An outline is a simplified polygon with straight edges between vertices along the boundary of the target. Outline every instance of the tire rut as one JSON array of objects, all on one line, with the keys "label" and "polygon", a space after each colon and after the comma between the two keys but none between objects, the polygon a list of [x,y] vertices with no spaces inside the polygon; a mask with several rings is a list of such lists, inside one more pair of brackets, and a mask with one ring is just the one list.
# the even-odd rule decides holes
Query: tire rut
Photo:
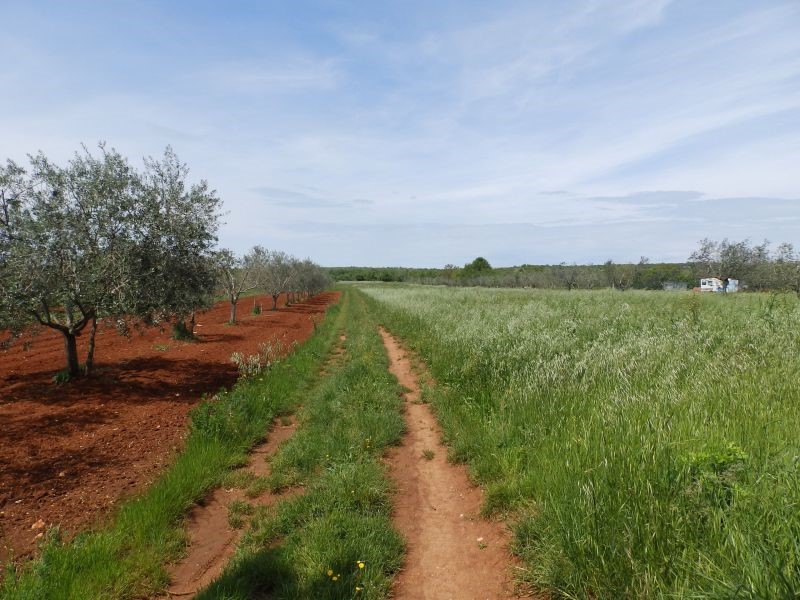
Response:
[{"label": "tire rut", "polygon": [[[234,553],[243,531],[231,528],[228,521],[229,507],[232,502],[246,500],[256,506],[268,506],[298,491],[297,489],[289,489],[276,494],[267,490],[255,498],[247,499],[243,489],[216,488],[203,504],[195,506],[189,515],[187,556],[168,568],[171,583],[161,598],[192,597],[218,577]],[[296,418],[292,417],[289,423],[284,425],[279,417],[273,423],[267,441],[255,447],[250,453],[246,469],[256,476],[268,476],[270,469],[265,457],[273,454],[281,444],[290,438],[297,428]]]},{"label": "tire rut", "polygon": [[389,370],[406,390],[404,394],[407,432],[400,446],[390,450],[387,456],[390,474],[399,488],[395,497],[394,523],[407,540],[407,552],[404,567],[395,580],[393,598],[404,600],[442,599],[479,600],[517,597],[510,569],[517,563],[508,550],[510,533],[504,524],[483,519],[479,515],[484,492],[470,481],[465,466],[449,464],[438,421],[427,405],[420,402],[420,384],[406,353],[391,334],[379,328],[390,362]]}]

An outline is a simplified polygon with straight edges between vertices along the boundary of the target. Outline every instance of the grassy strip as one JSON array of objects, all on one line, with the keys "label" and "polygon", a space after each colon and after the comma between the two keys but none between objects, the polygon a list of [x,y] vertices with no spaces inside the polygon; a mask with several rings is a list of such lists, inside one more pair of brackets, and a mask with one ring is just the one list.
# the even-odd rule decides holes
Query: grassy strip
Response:
[{"label": "grassy strip", "polygon": [[393,333],[402,336],[426,362],[438,383],[430,396],[454,458],[469,463],[473,475],[487,490],[485,511],[517,511],[516,550],[527,563],[529,579],[560,596],[572,598],[800,598],[800,385],[800,304],[795,296],[666,294],[662,292],[574,292],[430,288],[383,285],[358,287],[370,296],[368,303]]},{"label": "grassy strip", "polygon": [[284,359],[274,364],[268,373],[239,381],[233,388],[198,406],[192,413],[190,431],[185,447],[169,470],[143,495],[125,503],[107,528],[82,533],[68,543],[61,543],[57,530],[50,532],[40,557],[17,571],[9,566],[0,591],[0,597],[10,599],[50,598],[83,600],[87,598],[131,598],[152,595],[168,584],[164,564],[177,558],[185,545],[184,517],[191,506],[220,481],[231,468],[244,463],[249,449],[263,437],[265,429],[276,416],[292,410],[311,375],[317,372],[332,346],[339,326],[340,307],[334,306],[328,310],[328,316],[313,336]]},{"label": "grassy strip", "polygon": [[272,458],[270,483],[274,489],[298,485],[305,486],[304,493],[257,512],[232,562],[217,582],[198,597],[205,599],[244,599],[258,597],[297,599],[386,598],[391,582],[391,576],[402,564],[402,541],[391,525],[390,485],[380,460],[387,446],[398,443],[403,431],[402,403],[397,382],[387,371],[388,361],[374,323],[365,312],[362,297],[347,292],[342,300],[347,336],[344,353],[337,363],[326,366],[326,373],[307,397],[299,414],[300,428]]}]

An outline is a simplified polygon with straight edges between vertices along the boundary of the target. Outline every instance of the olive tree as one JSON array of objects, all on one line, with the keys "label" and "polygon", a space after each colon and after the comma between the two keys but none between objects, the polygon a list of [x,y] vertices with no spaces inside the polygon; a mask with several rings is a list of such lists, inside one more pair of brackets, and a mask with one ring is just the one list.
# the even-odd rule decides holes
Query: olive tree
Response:
[{"label": "olive tree", "polygon": [[142,176],[142,193],[139,197],[144,209],[143,221],[137,225],[140,243],[136,245],[136,268],[139,274],[138,289],[134,294],[137,301],[134,313],[153,323],[173,319],[178,329],[190,338],[194,336],[195,311],[212,305],[217,287],[217,267],[215,251],[221,201],[205,180],[189,185],[188,180],[189,170],[168,145],[161,160],[147,158]]},{"label": "olive tree", "polygon": [[273,310],[277,310],[277,302],[280,294],[286,292],[295,273],[294,273],[292,257],[281,251],[269,251],[267,254],[267,259],[259,281],[260,285],[273,299]]},{"label": "olive tree", "polygon": [[775,288],[791,290],[800,295],[800,257],[796,252],[793,245],[787,242],[779,245],[776,251],[774,265],[774,274]]},{"label": "olive tree", "polygon": [[262,246],[255,246],[242,258],[237,257],[231,250],[224,249],[217,253],[217,261],[220,277],[220,284],[230,303],[230,314],[229,323],[234,324],[236,320],[237,304],[242,293],[257,288],[266,268],[268,255],[267,251]]},{"label": "olive tree", "polygon": [[303,297],[310,297],[320,292],[330,285],[330,280],[320,267],[308,258],[301,260],[297,260],[294,265],[295,276],[292,281],[295,291]]},{"label": "olive tree", "polygon": [[147,160],[145,175],[137,173],[117,151],[101,145],[98,157],[84,147],[65,167],[57,166],[42,154],[31,157],[29,173],[11,162],[0,173],[2,217],[0,224],[0,327],[18,333],[34,321],[63,335],[67,370],[72,377],[80,374],[76,338],[90,327],[86,372],[91,371],[97,319],[110,317],[124,334],[131,319],[156,320],[170,314],[182,316],[190,313],[213,286],[213,271],[209,253],[215,241],[218,199],[205,183],[185,188],[186,169],[168,148],[163,161]]}]

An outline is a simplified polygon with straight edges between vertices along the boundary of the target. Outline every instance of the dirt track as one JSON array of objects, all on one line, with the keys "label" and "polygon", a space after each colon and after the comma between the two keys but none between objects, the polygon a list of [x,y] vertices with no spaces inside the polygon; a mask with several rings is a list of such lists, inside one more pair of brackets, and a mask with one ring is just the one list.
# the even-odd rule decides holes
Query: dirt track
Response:
[{"label": "dirt track", "polygon": [[[246,500],[253,505],[266,506],[294,492],[274,494],[267,490],[257,497],[248,500],[243,490],[216,488],[203,504],[195,507],[189,517],[187,555],[179,562],[169,567],[170,585],[164,598],[179,597],[192,597],[218,577],[234,553],[242,532],[231,528],[228,519],[229,505],[236,500]],[[246,469],[256,476],[268,476],[270,471],[266,458],[272,455],[280,445],[292,436],[298,425],[293,418],[288,425],[281,425],[277,419],[267,436],[267,440],[252,450]]]},{"label": "dirt track", "polygon": [[390,370],[405,389],[407,433],[401,445],[391,450],[387,456],[391,475],[397,483],[398,491],[395,500],[395,524],[407,540],[407,555],[403,571],[396,577],[393,597],[402,600],[444,599],[463,600],[493,600],[516,597],[510,571],[514,561],[508,550],[509,532],[503,524],[484,520],[479,515],[482,499],[482,490],[470,482],[465,468],[447,463],[447,449],[441,442],[441,432],[437,421],[427,404],[420,404],[420,384],[404,351],[389,333],[380,329],[390,362]]},{"label": "dirt track", "polygon": [[[51,381],[53,373],[64,366],[63,348],[60,336],[49,331],[31,339],[28,348],[21,342],[0,353],[0,546],[0,561],[27,556],[35,551],[37,540],[45,529],[57,523],[70,532],[94,522],[125,497],[143,489],[162,471],[182,444],[189,410],[199,402],[201,395],[234,383],[238,372],[230,360],[231,352],[255,353],[260,342],[279,340],[286,346],[308,337],[313,330],[312,316],[319,315],[339,294],[323,294],[305,303],[256,316],[250,315],[253,298],[240,301],[240,324],[227,326],[228,304],[223,302],[198,317],[198,342],[190,343],[172,341],[168,331],[150,329],[126,339],[118,336],[113,329],[102,327],[98,332],[95,375],[89,379],[56,386]],[[85,336],[79,342],[80,356],[85,356]],[[258,297],[265,308],[272,305],[271,298]]]}]

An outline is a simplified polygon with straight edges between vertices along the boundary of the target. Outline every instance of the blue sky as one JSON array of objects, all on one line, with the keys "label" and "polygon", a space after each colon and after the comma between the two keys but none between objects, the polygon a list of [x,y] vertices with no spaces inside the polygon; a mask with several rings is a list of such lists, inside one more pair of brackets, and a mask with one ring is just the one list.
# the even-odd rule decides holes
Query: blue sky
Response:
[{"label": "blue sky", "polygon": [[786,241],[800,245],[800,2],[659,0],[480,2],[0,2],[0,86],[0,156],[20,160],[37,149],[63,160],[83,142],[107,141],[137,163],[171,144],[197,177],[208,179],[224,199],[226,214],[220,242],[240,252],[257,243],[310,257],[323,264],[439,266],[485,256],[494,264],[630,261],[645,255],[654,260],[684,260],[702,237]]}]

